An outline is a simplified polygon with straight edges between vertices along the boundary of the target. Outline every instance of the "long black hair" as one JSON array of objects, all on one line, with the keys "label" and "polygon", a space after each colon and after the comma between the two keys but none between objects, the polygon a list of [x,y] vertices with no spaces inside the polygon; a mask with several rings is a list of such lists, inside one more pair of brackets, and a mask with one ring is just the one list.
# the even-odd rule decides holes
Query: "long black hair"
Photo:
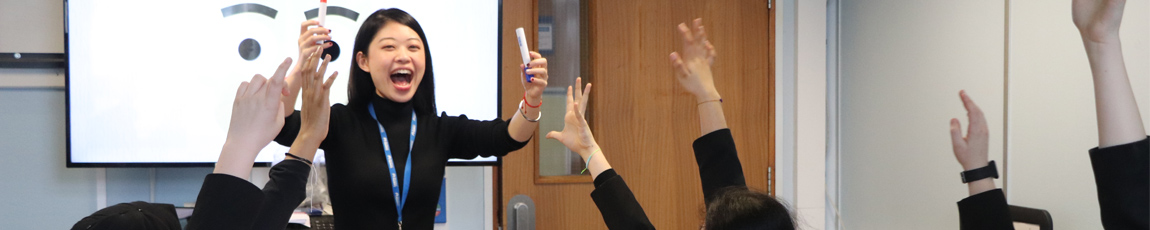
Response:
[{"label": "long black hair", "polygon": [[[353,49],[353,55],[363,52],[365,56],[369,54],[368,50],[373,39],[383,26],[390,22],[395,22],[409,27],[417,33],[422,41],[426,64],[424,74],[415,94],[410,101],[413,105],[416,114],[434,115],[437,110],[435,102],[434,75],[432,69],[432,58],[427,38],[419,23],[409,14],[402,10],[394,8],[377,10],[366,18],[357,33]],[[349,79],[348,88],[349,107],[356,109],[365,109],[372,98],[377,97],[376,90],[371,74],[360,68],[356,59],[351,62],[351,74]]]}]

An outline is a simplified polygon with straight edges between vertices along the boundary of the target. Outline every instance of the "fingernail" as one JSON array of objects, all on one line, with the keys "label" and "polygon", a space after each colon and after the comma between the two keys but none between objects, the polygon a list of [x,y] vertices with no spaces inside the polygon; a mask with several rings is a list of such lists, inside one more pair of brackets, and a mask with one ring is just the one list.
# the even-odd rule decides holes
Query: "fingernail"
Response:
[{"label": "fingernail", "polygon": [[330,34],[332,30],[330,29],[328,29],[328,31]]}]

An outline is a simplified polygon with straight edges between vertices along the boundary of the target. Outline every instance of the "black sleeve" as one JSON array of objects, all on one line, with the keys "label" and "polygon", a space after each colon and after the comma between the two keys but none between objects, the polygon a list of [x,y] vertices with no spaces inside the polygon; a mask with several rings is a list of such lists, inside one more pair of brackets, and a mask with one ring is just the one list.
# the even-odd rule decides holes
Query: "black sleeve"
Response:
[{"label": "black sleeve", "polygon": [[595,188],[590,195],[600,211],[606,224],[609,229],[655,229],[649,220],[640,204],[638,202],[629,188],[620,176],[613,169],[609,169],[599,174],[600,175],[594,180]]},{"label": "black sleeve", "polygon": [[1006,205],[1006,196],[1001,189],[996,189],[976,194],[975,195],[958,201],[958,207],[959,229],[968,230],[985,230],[1014,229],[1014,222],[1011,221],[1009,205]]},{"label": "black sleeve", "polygon": [[296,160],[285,160],[272,167],[269,173],[269,180],[265,185],[263,191],[264,197],[259,214],[256,219],[254,229],[282,230],[285,229],[291,216],[294,211],[306,197],[306,185],[310,173],[311,167],[302,161]]},{"label": "black sleeve", "polygon": [[[302,125],[301,111],[295,110],[293,113],[285,117],[285,121],[281,130],[274,140],[277,143],[281,145],[290,147],[292,145],[299,133]],[[343,120],[346,120],[345,116],[347,116],[351,113],[345,105],[340,104],[332,105],[329,115],[329,128],[327,137],[321,143],[319,147],[321,149],[328,149],[328,145],[335,135],[341,132],[340,128],[337,124],[342,124]]]},{"label": "black sleeve", "polygon": [[450,140],[449,158],[470,159],[477,157],[504,156],[511,152],[519,149],[525,146],[527,142],[519,142],[513,139],[508,132],[509,122],[501,120],[482,121],[470,120],[464,114],[458,117],[448,116],[444,113],[440,116],[441,130]]},{"label": "black sleeve", "polygon": [[214,230],[221,229],[225,230],[236,229],[251,229],[258,213],[264,195],[258,188],[246,180],[226,174],[208,174],[205,179],[198,196],[192,216],[188,221],[187,230],[209,229]]},{"label": "black sleeve", "polygon": [[1105,229],[1150,229],[1150,137],[1141,141],[1104,148],[1094,148],[1089,151],[1095,178],[1102,222]]},{"label": "black sleeve", "polygon": [[301,124],[301,115],[299,110],[296,110],[285,118],[284,124],[279,134],[275,137],[274,141],[281,145],[286,146],[290,146],[292,145],[300,130]]},{"label": "black sleeve", "polygon": [[995,189],[970,196],[958,202],[960,221],[960,229],[965,230],[1013,230],[1013,224],[1005,196],[1001,189]]},{"label": "black sleeve", "polygon": [[723,188],[733,186],[746,186],[746,184],[741,165],[737,154],[736,147],[729,129],[720,129],[705,135],[697,139],[693,144],[695,155],[699,170],[705,201],[708,205],[715,196],[717,191]]}]

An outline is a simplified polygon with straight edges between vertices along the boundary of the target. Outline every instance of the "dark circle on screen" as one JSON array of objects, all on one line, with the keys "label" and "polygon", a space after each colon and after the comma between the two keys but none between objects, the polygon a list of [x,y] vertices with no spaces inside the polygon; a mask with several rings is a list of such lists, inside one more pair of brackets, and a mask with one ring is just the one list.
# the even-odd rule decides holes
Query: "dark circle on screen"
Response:
[{"label": "dark circle on screen", "polygon": [[332,60],[330,61],[334,61],[337,60],[340,54],[340,49],[338,44],[334,41],[326,41],[332,43],[332,46],[323,50],[324,55],[320,57],[322,58],[328,56],[326,55],[331,55]]},{"label": "dark circle on screen", "polygon": [[254,60],[258,58],[261,51],[259,42],[251,38],[247,38],[240,42],[238,49],[239,55],[245,60],[250,61]]}]

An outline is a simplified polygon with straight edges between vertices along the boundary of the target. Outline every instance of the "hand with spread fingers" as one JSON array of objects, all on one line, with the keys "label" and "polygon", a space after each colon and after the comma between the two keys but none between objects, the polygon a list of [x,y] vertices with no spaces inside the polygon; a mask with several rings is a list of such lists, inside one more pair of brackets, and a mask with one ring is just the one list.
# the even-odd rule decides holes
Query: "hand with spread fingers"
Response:
[{"label": "hand with spread fingers", "polygon": [[330,54],[322,60],[318,59],[322,54],[322,50],[317,49],[302,62],[299,81],[302,87],[302,91],[301,125],[299,135],[293,143],[290,153],[307,161],[312,160],[319,146],[328,134],[331,106],[329,97],[330,88],[339,72],[333,72],[325,81],[323,76],[330,61]]},{"label": "hand with spread fingers", "polygon": [[301,139],[317,139],[320,141],[327,136],[331,104],[329,98],[330,88],[338,74],[338,71],[332,73],[325,81],[323,75],[326,71],[327,67],[330,62],[330,54],[324,59],[320,61],[321,50],[316,50],[305,62],[300,81],[302,85],[303,93],[301,97],[303,101],[301,112]]},{"label": "hand with spread fingers", "polygon": [[703,102],[713,100],[717,100],[721,98],[716,89],[713,80],[713,75],[711,69],[715,59],[716,53],[713,46],[707,39],[702,23],[702,18],[693,20],[693,28],[689,28],[685,23],[679,23],[678,28],[683,40],[683,48],[682,53],[674,52],[670,53],[670,59],[671,63],[675,69],[676,77],[682,86],[689,92],[695,96],[699,102]]},{"label": "hand with spread fingers", "polygon": [[566,108],[566,113],[564,117],[564,127],[562,131],[552,131],[547,134],[546,138],[558,140],[567,147],[578,154],[585,159],[592,154],[599,148],[585,118],[585,114],[587,101],[587,96],[590,91],[591,85],[589,82],[586,87],[580,91],[581,78],[577,78],[574,90],[569,86],[566,98],[567,103]]}]

